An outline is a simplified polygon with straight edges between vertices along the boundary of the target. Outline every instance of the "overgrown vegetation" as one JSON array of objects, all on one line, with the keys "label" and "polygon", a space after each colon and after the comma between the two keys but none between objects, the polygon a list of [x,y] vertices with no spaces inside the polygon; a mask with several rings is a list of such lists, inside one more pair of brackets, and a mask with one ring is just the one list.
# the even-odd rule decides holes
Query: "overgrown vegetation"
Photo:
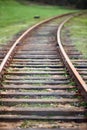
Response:
[{"label": "overgrown vegetation", "polygon": [[[12,36],[19,32],[19,31],[29,27],[34,24],[40,21],[48,18],[54,16],[61,14],[71,12],[69,11],[71,10],[67,9],[57,6],[49,6],[43,5],[31,4],[25,5],[27,4],[23,4],[14,0],[0,0],[0,44],[5,42],[12,38]],[[35,14],[40,16],[40,19],[34,19]]]},{"label": "overgrown vegetation", "polygon": [[29,1],[38,2],[43,3],[55,5],[62,5],[72,7],[84,9],[87,9],[87,0],[26,0]]}]

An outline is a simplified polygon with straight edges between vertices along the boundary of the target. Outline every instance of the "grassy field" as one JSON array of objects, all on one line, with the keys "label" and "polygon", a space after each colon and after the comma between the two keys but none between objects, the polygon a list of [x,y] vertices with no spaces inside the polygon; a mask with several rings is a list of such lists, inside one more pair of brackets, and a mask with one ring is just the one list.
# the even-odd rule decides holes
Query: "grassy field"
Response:
[{"label": "grassy field", "polygon": [[[65,13],[72,11],[74,10],[70,10],[62,7],[55,6],[39,5],[35,4],[31,4],[31,3],[27,5],[26,4],[22,4],[14,0],[0,0],[0,44],[6,43],[9,40],[17,33],[22,30],[29,27],[34,24],[44,19],[46,19],[50,17]],[[40,19],[39,20],[35,20],[33,17],[36,15],[40,15]]]},{"label": "grassy field", "polygon": [[86,13],[82,15],[74,18],[68,23],[66,25],[69,29],[70,30],[71,38],[72,42],[76,45],[77,49],[79,49],[79,51],[83,54],[86,59],[87,57],[87,13]]}]

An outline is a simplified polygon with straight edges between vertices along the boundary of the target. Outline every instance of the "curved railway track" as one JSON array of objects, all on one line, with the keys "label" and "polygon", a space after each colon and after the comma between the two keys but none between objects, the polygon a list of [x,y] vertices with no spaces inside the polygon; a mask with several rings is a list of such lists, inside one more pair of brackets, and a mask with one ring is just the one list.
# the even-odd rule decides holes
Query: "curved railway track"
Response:
[{"label": "curved railway track", "polygon": [[[72,129],[79,128],[86,128],[87,118],[87,110],[85,101],[87,100],[87,89],[86,82],[82,78],[78,72],[77,67],[73,65],[71,61],[75,62],[79,61],[80,57],[79,53],[79,58],[72,44],[61,44],[60,31],[63,26],[69,19],[73,17],[73,14],[67,14],[65,15],[59,16],[40,23],[27,30],[23,35],[19,37],[14,44],[10,44],[8,48],[2,47],[0,51],[0,59],[1,63],[0,70],[1,83],[0,90],[1,90],[0,95],[0,100],[1,104],[0,111],[0,119],[1,125],[5,125],[9,124],[12,129],[11,123],[13,122],[17,129],[16,123],[23,122],[27,121],[26,127],[39,128],[41,123],[43,128],[65,128],[69,129],[74,128]],[[70,58],[76,56],[75,57],[74,61],[73,58],[70,61]],[[2,55],[8,53],[5,57]],[[73,54],[68,52],[74,52]],[[8,128],[5,126],[1,126],[3,127]],[[30,121],[30,125],[28,124]],[[85,75],[85,73],[82,74]],[[58,29],[58,34],[57,32]]]}]

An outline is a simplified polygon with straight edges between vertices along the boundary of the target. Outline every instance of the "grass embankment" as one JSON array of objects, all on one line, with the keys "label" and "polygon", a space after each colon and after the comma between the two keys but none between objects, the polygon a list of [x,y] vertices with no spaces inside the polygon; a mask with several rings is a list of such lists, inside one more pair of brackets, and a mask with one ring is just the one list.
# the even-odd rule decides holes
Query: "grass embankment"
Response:
[{"label": "grass embankment", "polygon": [[[63,8],[63,7],[53,6],[39,5],[35,4],[31,4],[25,5],[21,4],[18,2],[14,0],[0,0],[0,44],[3,43],[4,43],[10,39],[11,39],[13,35],[14,35],[25,28],[26,28],[44,19],[46,19],[50,17],[65,13],[70,12],[71,10]],[[36,15],[40,15],[42,17],[38,20],[35,20],[33,17]]]},{"label": "grass embankment", "polygon": [[75,17],[71,20],[69,21],[71,22],[69,22],[65,25],[69,28],[70,32],[71,36],[70,34],[72,42],[76,45],[77,49],[84,55],[84,58],[87,58],[87,13],[84,13],[84,14],[77,17]]}]

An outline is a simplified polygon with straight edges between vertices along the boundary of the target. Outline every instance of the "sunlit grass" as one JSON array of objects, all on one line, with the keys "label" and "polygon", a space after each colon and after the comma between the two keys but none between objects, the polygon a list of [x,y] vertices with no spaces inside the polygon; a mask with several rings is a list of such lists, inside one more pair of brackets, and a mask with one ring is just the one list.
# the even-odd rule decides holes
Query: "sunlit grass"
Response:
[{"label": "sunlit grass", "polygon": [[[10,39],[11,39],[13,35],[26,28],[27,28],[40,21],[48,18],[54,16],[61,14],[71,12],[69,11],[73,11],[74,10],[70,10],[62,7],[54,6],[37,5],[35,4],[25,5],[21,4],[18,2],[14,0],[0,0],[0,44],[3,43],[4,43]],[[34,19],[35,14],[40,16],[40,19]]]}]

